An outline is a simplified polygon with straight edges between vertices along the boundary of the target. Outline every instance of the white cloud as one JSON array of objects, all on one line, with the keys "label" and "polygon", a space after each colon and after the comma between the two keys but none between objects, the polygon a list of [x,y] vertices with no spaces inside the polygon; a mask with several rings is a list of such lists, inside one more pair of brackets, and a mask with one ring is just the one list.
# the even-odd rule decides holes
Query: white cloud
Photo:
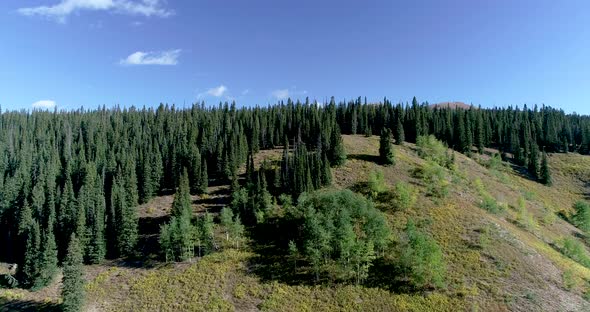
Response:
[{"label": "white cloud", "polygon": [[167,17],[173,15],[174,11],[163,8],[161,4],[162,0],[60,0],[62,1],[54,5],[23,8],[18,9],[19,13],[26,16],[40,16],[56,20],[64,24],[69,15],[81,11],[111,11],[122,14],[135,15],[140,15],[148,17],[154,16],[161,17]]},{"label": "white cloud", "polygon": [[226,86],[222,85],[219,86],[214,88],[209,89],[206,93],[209,95],[216,97],[220,97],[224,95],[228,90]]},{"label": "white cloud", "polygon": [[279,89],[271,92],[271,95],[277,99],[280,100],[287,99],[289,96],[289,89]]},{"label": "white cloud", "polygon": [[245,95],[249,94],[250,93],[250,89],[247,89],[243,90],[241,94],[244,96]]},{"label": "white cloud", "polygon": [[179,48],[175,50],[171,50],[159,52],[144,52],[140,51],[133,53],[124,59],[120,60],[120,65],[176,65],[181,51]]},{"label": "white cloud", "polygon": [[307,90],[298,90],[296,86],[291,86],[290,88],[280,89],[279,89],[272,91],[270,95],[274,98],[278,100],[283,100],[289,98],[296,98],[301,96],[305,96],[309,93],[308,92]]},{"label": "white cloud", "polygon": [[51,109],[55,107],[56,107],[56,102],[52,100],[41,100],[32,104],[32,107],[35,109]]}]

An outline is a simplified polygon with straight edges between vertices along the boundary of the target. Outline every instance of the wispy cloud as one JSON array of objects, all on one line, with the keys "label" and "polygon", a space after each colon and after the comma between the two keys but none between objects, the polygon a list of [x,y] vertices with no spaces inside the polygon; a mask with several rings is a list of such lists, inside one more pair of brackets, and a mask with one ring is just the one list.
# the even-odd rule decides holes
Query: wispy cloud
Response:
[{"label": "wispy cloud", "polygon": [[228,92],[228,88],[224,85],[220,85],[220,86],[208,89],[205,93],[206,94],[200,94],[200,96],[207,95],[216,97],[220,97],[227,93]]},{"label": "wispy cloud", "polygon": [[272,91],[270,95],[274,98],[278,100],[282,100],[286,99],[290,97],[295,97],[307,95],[309,93],[305,90],[299,90],[294,86],[290,87],[292,88],[280,89],[279,89]]},{"label": "wispy cloud", "polygon": [[250,93],[250,89],[246,89],[242,91],[241,95],[244,96]]},{"label": "wispy cloud", "polygon": [[132,15],[139,15],[147,17],[155,16],[160,17],[169,17],[175,13],[171,10],[164,8],[161,0],[62,0],[55,5],[22,8],[18,9],[19,13],[26,16],[40,16],[55,20],[62,23],[65,23],[69,15],[81,11],[111,11],[116,13]]},{"label": "wispy cloud", "polygon": [[180,48],[175,50],[171,50],[159,52],[144,52],[140,51],[133,53],[124,59],[120,60],[120,65],[174,65],[178,64],[178,58],[181,52]]},{"label": "wispy cloud", "polygon": [[32,107],[35,109],[51,109],[56,107],[56,102],[52,100],[41,100],[32,104]]},{"label": "wispy cloud", "polygon": [[289,89],[279,89],[271,92],[272,97],[273,97],[279,100],[283,100],[288,98],[290,94],[290,93]]}]

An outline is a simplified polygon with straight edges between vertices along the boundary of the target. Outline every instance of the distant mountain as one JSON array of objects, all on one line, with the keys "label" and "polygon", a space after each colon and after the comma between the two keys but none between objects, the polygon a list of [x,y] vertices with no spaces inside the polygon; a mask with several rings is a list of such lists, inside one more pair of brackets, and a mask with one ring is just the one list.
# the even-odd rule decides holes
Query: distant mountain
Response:
[{"label": "distant mountain", "polygon": [[432,108],[447,108],[445,107],[456,108],[468,109],[472,106],[463,102],[440,102],[442,103],[432,104],[429,106]]}]

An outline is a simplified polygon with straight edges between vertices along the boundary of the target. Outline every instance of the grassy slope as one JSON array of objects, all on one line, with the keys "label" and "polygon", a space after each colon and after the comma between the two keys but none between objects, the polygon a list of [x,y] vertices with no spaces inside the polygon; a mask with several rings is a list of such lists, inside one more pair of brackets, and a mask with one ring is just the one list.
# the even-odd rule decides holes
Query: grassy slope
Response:
[{"label": "grassy slope", "polygon": [[[88,311],[216,311],[323,311],[327,310],[408,311],[533,311],[581,311],[590,309],[590,305],[580,296],[586,285],[581,281],[590,279],[590,271],[563,256],[551,246],[563,237],[577,233],[576,229],[560,218],[553,220],[547,217],[556,212],[568,213],[574,201],[588,195],[589,189],[586,179],[590,176],[590,158],[577,155],[553,155],[550,160],[556,185],[549,188],[521,177],[511,170],[491,171],[465,156],[457,154],[458,168],[449,197],[436,201],[420,195],[415,208],[402,212],[390,210],[386,202],[377,205],[386,212],[394,232],[401,232],[408,218],[418,220],[442,246],[448,266],[447,290],[426,293],[397,294],[383,289],[358,286],[314,286],[288,285],[275,281],[263,281],[253,274],[248,263],[256,255],[251,251],[228,250],[207,256],[193,263],[157,264],[150,269],[122,266],[116,262],[87,267]],[[373,162],[378,152],[378,137],[343,136],[350,161],[344,166],[333,171],[335,187],[346,188],[365,180],[369,172],[379,166],[389,186],[400,180],[415,184],[421,191],[424,187],[409,173],[424,161],[417,157],[412,144],[396,148],[397,162],[395,167],[383,168]],[[481,197],[473,184],[479,177],[487,192],[509,208],[495,216],[478,207]],[[56,292],[44,293],[42,298],[25,290],[0,291],[0,299],[10,297],[13,303],[25,303],[29,300],[56,302]],[[516,207],[519,196],[526,198],[526,210],[535,217],[536,226],[527,229],[518,224]],[[572,290],[565,290],[563,276],[565,270],[572,272],[577,283]],[[280,151],[264,151],[264,157],[279,157]],[[168,201],[157,199],[149,205],[169,205]],[[167,207],[158,207],[150,213],[156,214]],[[386,279],[388,272],[382,272]]]}]

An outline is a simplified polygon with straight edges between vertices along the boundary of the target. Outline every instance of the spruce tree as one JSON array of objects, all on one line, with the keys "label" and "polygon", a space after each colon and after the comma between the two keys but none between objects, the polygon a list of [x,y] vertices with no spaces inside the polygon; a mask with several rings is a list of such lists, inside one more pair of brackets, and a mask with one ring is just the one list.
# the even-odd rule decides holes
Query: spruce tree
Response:
[{"label": "spruce tree", "polygon": [[231,229],[231,227],[233,223],[233,213],[230,208],[226,207],[225,207],[221,210],[220,217],[220,221],[221,225],[224,229],[226,236],[226,241],[229,241],[230,237],[229,237]]},{"label": "spruce tree", "polygon": [[483,112],[479,111],[475,113],[477,114],[475,133],[475,144],[477,148],[478,152],[478,153],[483,154],[485,145],[485,137],[484,124],[483,120],[482,113]]},{"label": "spruce tree", "polygon": [[147,203],[151,199],[152,199],[156,191],[153,180],[152,169],[148,160],[144,160],[142,166],[141,177],[140,197],[140,203]]},{"label": "spruce tree", "polygon": [[104,234],[104,229],[105,225],[104,220],[106,206],[105,201],[102,181],[98,176],[97,169],[94,163],[89,163],[86,167],[86,172],[83,184],[79,192],[78,205],[80,214],[85,213],[85,217],[84,224],[82,220],[79,221],[80,231],[84,230],[83,233],[75,232],[82,242],[80,245],[85,247],[85,258],[90,263],[98,263],[103,260],[106,254],[106,246]]},{"label": "spruce tree", "polygon": [[35,220],[26,232],[26,236],[27,238],[25,248],[24,258],[24,262],[21,270],[19,276],[20,283],[28,287],[33,287],[35,283],[39,276],[40,260],[40,242],[40,233],[39,224]]},{"label": "spruce tree", "polygon": [[539,177],[539,170],[540,172],[539,163],[539,149],[537,144],[533,142],[531,144],[529,160],[528,167],[529,173],[536,179],[540,178]]},{"label": "spruce tree", "polygon": [[192,215],[192,209],[189,185],[189,180],[186,168],[181,176],[179,186],[175,195],[171,210],[171,215],[176,217],[180,217],[184,215]]},{"label": "spruce tree", "polygon": [[53,280],[57,273],[58,265],[58,255],[56,243],[52,228],[49,228],[44,240],[41,250],[42,250],[39,261],[39,275],[34,284],[32,288],[40,289],[50,284]]},{"label": "spruce tree", "polygon": [[193,145],[191,152],[190,161],[190,168],[189,166],[190,175],[189,177],[191,193],[194,194],[199,194],[201,191],[201,163],[202,163],[200,151],[197,147]]},{"label": "spruce tree", "polygon": [[171,214],[172,217],[169,223],[161,227],[160,236],[160,244],[165,253],[167,260],[171,258],[175,260],[184,260],[188,259],[194,255],[195,230],[191,222],[193,213],[191,201],[188,174],[186,168],[180,178],[180,184],[174,197]]},{"label": "spruce tree", "polygon": [[199,250],[199,256],[204,255],[213,251],[214,245],[214,224],[212,215],[210,213],[206,212],[203,216],[199,217],[196,232]]},{"label": "spruce tree", "polygon": [[336,124],[332,130],[330,138],[330,161],[332,166],[340,166],[344,164],[346,160],[346,154],[342,140],[340,129]]},{"label": "spruce tree", "polygon": [[548,157],[546,152],[543,152],[542,159],[542,161],[540,171],[540,182],[548,186],[551,186],[553,181],[552,180],[551,174],[548,162]]},{"label": "spruce tree", "polygon": [[398,145],[402,145],[405,140],[405,133],[403,123],[400,116],[399,115],[396,117],[395,128],[396,126],[395,137],[395,144]]},{"label": "spruce tree", "polygon": [[388,166],[395,165],[395,161],[392,143],[391,142],[391,131],[387,128],[382,131],[380,141],[379,154],[381,163]]},{"label": "spruce tree", "polygon": [[322,169],[320,178],[321,180],[321,185],[324,186],[328,186],[332,184],[332,176],[330,164],[326,155],[324,153],[321,163]]},{"label": "spruce tree", "polygon": [[233,222],[231,226],[231,236],[235,244],[236,248],[240,248],[240,242],[242,242],[244,238],[244,233],[245,229],[243,225],[239,216],[240,215],[236,215]]},{"label": "spruce tree", "polygon": [[111,206],[112,206],[116,216],[116,246],[118,255],[126,257],[133,254],[137,242],[138,234],[138,220],[135,207],[129,206],[129,201],[127,200],[125,190],[121,178],[116,178],[111,190]]},{"label": "spruce tree", "polygon": [[62,294],[63,303],[62,304],[62,310],[65,312],[76,312],[81,311],[84,304],[85,293],[84,288],[83,257],[82,251],[77,238],[74,233],[72,234],[69,245],[67,254],[64,263],[63,271]]},{"label": "spruce tree", "polygon": [[137,182],[136,167],[134,161],[129,157],[125,166],[124,171],[124,179],[123,181],[126,194],[127,205],[130,207],[136,207],[139,201],[138,185]]},{"label": "spruce tree", "polygon": [[203,194],[207,193],[208,183],[208,175],[207,162],[205,158],[203,158],[201,169],[201,174],[200,176],[198,193]]}]

